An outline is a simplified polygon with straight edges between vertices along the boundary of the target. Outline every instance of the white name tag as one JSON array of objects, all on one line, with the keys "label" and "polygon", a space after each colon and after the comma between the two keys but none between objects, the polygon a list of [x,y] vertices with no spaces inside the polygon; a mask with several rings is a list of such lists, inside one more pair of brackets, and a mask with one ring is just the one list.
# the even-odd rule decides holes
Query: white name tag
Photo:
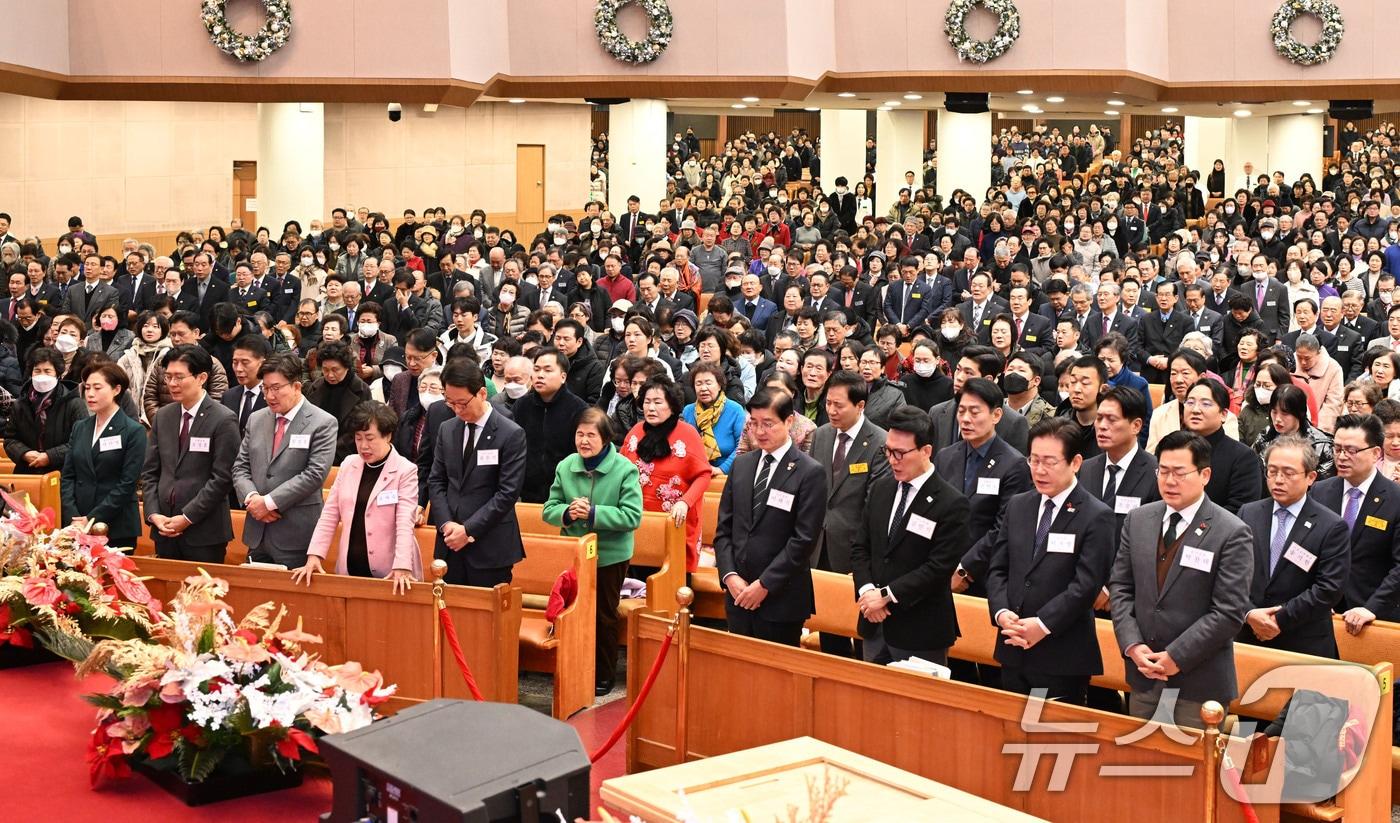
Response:
[{"label": "white name tag", "polygon": [[294,449],[310,449],[310,435],[304,434],[298,435],[290,435],[289,448]]},{"label": "white name tag", "polygon": [[391,505],[395,505],[400,501],[397,489],[391,489],[380,492],[376,499],[376,504],[380,506]]},{"label": "white name tag", "polygon": [[1210,331],[1210,325],[1201,325],[1198,330],[1204,333]]},{"label": "white name tag", "polygon": [[122,439],[120,435],[101,437],[99,440],[99,451],[103,452],[115,450],[119,450],[122,446]]},{"label": "white name tag", "polygon": [[1212,570],[1214,554],[1210,552],[1192,547],[1183,547],[1181,557],[1181,565],[1185,567],[1208,573]]},{"label": "white name tag", "polygon": [[790,512],[795,498],[793,494],[775,489],[770,489],[768,493],[767,505],[781,510]]},{"label": "white name tag", "polygon": [[1048,535],[1047,548],[1047,552],[1052,553],[1060,553],[1073,554],[1075,549],[1073,534],[1052,533]]},{"label": "white name tag", "polygon": [[1350,345],[1338,345],[1337,348],[1338,351],[1350,351]]},{"label": "white name tag", "polygon": [[499,465],[499,453],[498,449],[484,449],[477,452],[477,464],[481,466]]},{"label": "white name tag", "polygon": [[936,522],[919,515],[910,513],[907,526],[907,530],[917,535],[928,539],[932,538],[936,526]]},{"label": "white name tag", "polygon": [[284,289],[284,293],[289,294],[293,293],[295,289],[291,288]]},{"label": "white name tag", "polygon": [[999,495],[1000,491],[1000,478],[979,478],[976,491],[976,494]]},{"label": "white name tag", "polygon": [[1309,572],[1317,559],[1316,555],[1310,552],[1294,541],[1289,547],[1285,553],[1284,558],[1305,572]]},{"label": "white name tag", "polygon": [[206,453],[210,452],[211,437],[191,437],[189,441],[189,451],[193,452]]},{"label": "white name tag", "polygon": [[1114,510],[1116,514],[1126,514],[1141,506],[1141,497],[1116,496]]}]

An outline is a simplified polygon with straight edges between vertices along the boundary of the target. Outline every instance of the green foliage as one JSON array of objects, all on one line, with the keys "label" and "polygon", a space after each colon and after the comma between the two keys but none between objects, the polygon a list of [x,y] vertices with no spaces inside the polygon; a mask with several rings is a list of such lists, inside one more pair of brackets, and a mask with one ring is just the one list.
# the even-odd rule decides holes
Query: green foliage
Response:
[{"label": "green foliage", "polygon": [[200,748],[182,739],[175,745],[178,753],[180,774],[189,782],[194,783],[202,782],[210,776],[229,751],[224,747],[212,747]]}]

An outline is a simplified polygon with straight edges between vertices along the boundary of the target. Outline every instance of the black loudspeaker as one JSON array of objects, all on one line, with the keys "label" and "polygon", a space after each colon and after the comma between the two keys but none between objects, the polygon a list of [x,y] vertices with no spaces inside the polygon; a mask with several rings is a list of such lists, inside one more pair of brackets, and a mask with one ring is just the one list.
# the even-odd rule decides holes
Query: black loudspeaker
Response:
[{"label": "black loudspeaker", "polygon": [[589,816],[590,763],[575,730],[566,724],[519,705],[435,699],[356,731],[323,737],[318,744],[333,777],[333,811],[322,819],[337,823],[372,821],[380,823],[532,823],[559,820],[556,810],[567,820]]},{"label": "black loudspeaker", "polygon": [[945,96],[945,108],[948,112],[975,114],[985,113],[989,111],[989,95],[985,93],[961,93],[947,92]]},{"label": "black loudspeaker", "polygon": [[624,104],[630,102],[630,98],[585,98],[586,102],[598,106],[607,106]]},{"label": "black loudspeaker", "polygon": [[1336,141],[1337,137],[1335,127],[1329,123],[1324,125],[1323,142],[1323,157],[1330,157],[1337,152]]},{"label": "black loudspeaker", "polygon": [[1329,104],[1328,115],[1336,120],[1361,120],[1373,118],[1373,100],[1330,100]]}]

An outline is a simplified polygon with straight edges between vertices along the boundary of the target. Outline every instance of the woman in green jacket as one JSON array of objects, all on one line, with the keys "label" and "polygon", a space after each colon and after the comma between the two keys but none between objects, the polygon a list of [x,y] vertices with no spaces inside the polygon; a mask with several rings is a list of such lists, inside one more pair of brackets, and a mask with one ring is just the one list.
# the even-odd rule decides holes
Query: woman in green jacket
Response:
[{"label": "woman in green jacket", "polygon": [[559,464],[543,513],[545,522],[560,526],[562,534],[575,537],[594,532],[598,540],[598,553],[596,612],[595,693],[601,697],[613,689],[618,650],[619,602],[621,588],[633,553],[634,533],[641,524],[642,498],[638,469],[633,462],[621,456],[613,446],[611,424],[606,414],[596,407],[589,407],[581,413],[576,424],[575,441],[577,453],[568,457]]}]

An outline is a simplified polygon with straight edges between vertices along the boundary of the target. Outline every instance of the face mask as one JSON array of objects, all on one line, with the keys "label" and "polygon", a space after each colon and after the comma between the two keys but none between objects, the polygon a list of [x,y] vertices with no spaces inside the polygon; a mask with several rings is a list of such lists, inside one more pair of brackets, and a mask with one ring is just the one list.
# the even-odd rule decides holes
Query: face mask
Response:
[{"label": "face mask", "polygon": [[315,263],[314,258],[310,257],[305,257],[301,259],[301,266],[307,268],[311,267]]},{"label": "face mask", "polygon": [[620,317],[614,317],[610,319],[610,326],[612,330],[618,333],[623,332],[625,325],[624,318]]},{"label": "face mask", "polygon": [[378,333],[379,329],[378,323],[370,322],[363,322],[358,325],[358,332],[361,337],[366,338],[373,337]]},{"label": "face mask", "polygon": [[56,386],[58,382],[58,377],[51,375],[39,374],[32,377],[31,383],[35,391],[42,393],[46,393],[53,390]]},{"label": "face mask", "polygon": [[547,226],[548,232],[553,233],[558,232],[562,227],[561,225],[555,222],[550,222]]},{"label": "face mask", "polygon": [[104,318],[100,320],[100,328],[104,331],[110,332],[116,330],[117,326],[117,322],[116,318]]},{"label": "face mask", "polygon": [[526,277],[525,282],[529,284],[534,286],[538,286],[539,281],[537,276],[533,276]]},{"label": "face mask", "polygon": [[741,281],[737,279],[731,280],[725,280],[725,286],[727,290],[734,290],[739,288],[741,284]]},{"label": "face mask", "polygon": [[512,400],[518,399],[528,392],[528,388],[526,385],[517,383],[507,383],[504,388],[505,394]]},{"label": "face mask", "polygon": [[1266,405],[1271,402],[1274,391],[1274,389],[1255,386],[1254,390],[1256,401],[1262,405]]},{"label": "face mask", "polygon": [[777,266],[770,265],[766,268],[768,275],[776,277],[781,273],[781,269]]},{"label": "face mask", "polygon": [[1267,241],[1271,240],[1274,236],[1274,232],[1270,230],[1266,230],[1261,232],[1261,236],[1263,240]]},{"label": "face mask", "polygon": [[318,264],[323,266],[326,262],[326,257],[323,255],[318,255],[316,259]]},{"label": "face mask", "polygon": [[1116,222],[1109,222],[1107,225],[1107,231],[1111,232],[1115,232],[1118,226]]},{"label": "face mask", "polygon": [[842,195],[846,194],[848,190],[847,187],[842,186],[838,186],[836,189],[837,193]]},{"label": "face mask", "polygon": [[960,333],[961,327],[955,326],[944,326],[940,329],[943,337],[947,340],[951,341],[956,339]]},{"label": "face mask", "polygon": [[932,363],[926,363],[916,362],[913,367],[916,374],[921,377],[926,378],[930,377],[936,372],[936,364]]},{"label": "face mask", "polygon": [[1029,390],[1030,387],[1027,378],[1022,375],[1014,373],[1011,373],[1004,376],[1003,381],[1003,387],[1008,394],[1019,394]]},{"label": "face mask", "polygon": [[339,251],[340,247],[339,243],[331,243],[327,246],[333,253]]},{"label": "face mask", "polygon": [[419,392],[419,401],[421,406],[426,409],[436,403],[444,400],[444,395],[438,394]]},{"label": "face mask", "polygon": [[72,252],[72,245],[60,245],[58,248],[60,255],[66,255]]},{"label": "face mask", "polygon": [[1266,269],[1265,271],[1257,271],[1252,273],[1253,278],[1256,282],[1263,283],[1268,279],[1268,273]]},{"label": "face mask", "polygon": [[515,295],[512,293],[501,293],[498,298],[500,305],[507,307],[512,306],[515,301]]},{"label": "face mask", "polygon": [[1387,292],[1380,292],[1378,296],[1380,300],[1383,304],[1389,305],[1392,301],[1393,298],[1391,293]]},{"label": "face mask", "polygon": [[769,189],[768,196],[776,198],[777,196],[777,188]]},{"label": "face mask", "polygon": [[1226,205],[1225,210],[1226,214],[1233,214],[1236,208],[1232,205]]},{"label": "face mask", "polygon": [[1212,263],[1218,263],[1220,259],[1219,253],[1215,252],[1211,252],[1210,259]]},{"label": "face mask", "polygon": [[74,352],[79,348],[79,341],[76,336],[69,334],[59,334],[55,341],[55,348],[60,352],[66,354]]},{"label": "face mask", "polygon": [[1069,392],[1065,390],[1061,390],[1057,392],[1061,403],[1065,402],[1069,396]]}]

